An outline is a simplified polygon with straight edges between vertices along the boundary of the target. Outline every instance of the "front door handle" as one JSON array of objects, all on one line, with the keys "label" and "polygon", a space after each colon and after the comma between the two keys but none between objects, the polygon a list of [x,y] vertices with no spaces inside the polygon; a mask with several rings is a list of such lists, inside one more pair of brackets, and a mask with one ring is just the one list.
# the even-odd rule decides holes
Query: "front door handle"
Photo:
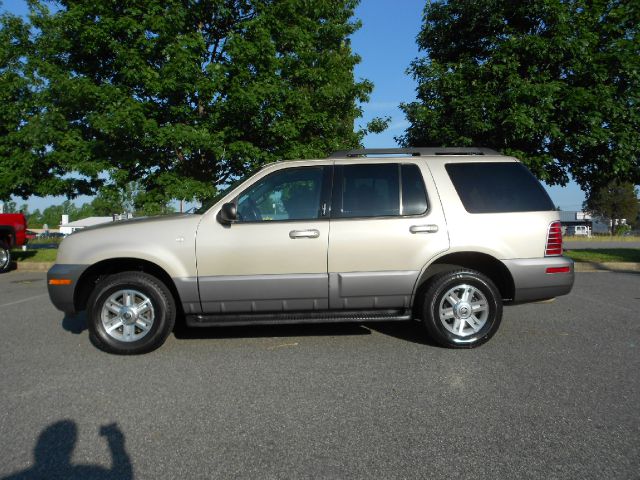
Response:
[{"label": "front door handle", "polygon": [[291,239],[310,238],[317,238],[321,235],[320,234],[319,230],[314,229],[311,229],[307,230],[293,230],[289,232],[289,236]]},{"label": "front door handle", "polygon": [[414,225],[409,228],[410,232],[414,234],[419,233],[434,233],[438,232],[438,226],[434,224],[431,224],[427,225]]}]

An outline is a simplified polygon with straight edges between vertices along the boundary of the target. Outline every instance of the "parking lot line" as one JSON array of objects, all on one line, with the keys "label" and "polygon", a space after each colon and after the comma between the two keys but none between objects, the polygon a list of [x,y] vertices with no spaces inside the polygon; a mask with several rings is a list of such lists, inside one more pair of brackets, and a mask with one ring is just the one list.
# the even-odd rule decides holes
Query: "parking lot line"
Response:
[{"label": "parking lot line", "polygon": [[0,305],[0,308],[14,305],[26,302],[40,298],[48,295],[48,293],[44,293],[46,294],[42,294],[30,297],[12,302],[7,303],[3,304]]}]

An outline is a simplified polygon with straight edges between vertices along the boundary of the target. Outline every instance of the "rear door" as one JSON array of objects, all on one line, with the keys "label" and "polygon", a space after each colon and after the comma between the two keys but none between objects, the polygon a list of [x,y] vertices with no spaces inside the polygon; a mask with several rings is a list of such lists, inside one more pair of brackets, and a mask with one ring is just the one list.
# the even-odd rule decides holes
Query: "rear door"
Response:
[{"label": "rear door", "polygon": [[421,161],[406,160],[395,163],[372,159],[360,160],[336,160],[332,193],[331,222],[328,257],[330,308],[335,309],[388,309],[409,308],[414,286],[422,268],[435,255],[446,250],[449,244],[444,215],[428,169]]}]

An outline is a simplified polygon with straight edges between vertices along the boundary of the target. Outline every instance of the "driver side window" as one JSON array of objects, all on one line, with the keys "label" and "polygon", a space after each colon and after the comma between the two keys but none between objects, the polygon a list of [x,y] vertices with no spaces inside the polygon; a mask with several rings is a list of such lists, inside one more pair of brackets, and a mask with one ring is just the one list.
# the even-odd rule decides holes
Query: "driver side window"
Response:
[{"label": "driver side window", "polygon": [[316,219],[320,217],[320,208],[324,167],[302,167],[283,169],[266,176],[239,195],[237,204],[238,222],[254,222],[288,220],[299,220]]}]

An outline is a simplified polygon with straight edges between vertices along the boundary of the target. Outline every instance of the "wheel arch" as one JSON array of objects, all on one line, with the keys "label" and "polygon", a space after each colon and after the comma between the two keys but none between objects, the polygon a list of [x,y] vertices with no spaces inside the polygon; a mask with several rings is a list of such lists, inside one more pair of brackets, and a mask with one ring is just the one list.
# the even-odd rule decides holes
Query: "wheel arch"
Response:
[{"label": "wheel arch", "polygon": [[127,258],[113,258],[101,261],[92,265],[85,270],[77,281],[74,293],[74,306],[76,311],[80,311],[85,310],[90,295],[98,281],[108,275],[130,271],[134,271],[143,272],[153,276],[164,283],[171,293],[174,299],[178,313],[182,313],[182,308],[179,294],[174,281],[171,277],[163,268],[152,262],[143,259],[126,257]]},{"label": "wheel arch", "polygon": [[5,243],[8,248],[10,249],[14,247],[16,235],[15,234],[15,230],[12,226],[4,225],[0,225],[0,242]]},{"label": "wheel arch", "polygon": [[436,275],[449,271],[465,268],[471,269],[479,272],[491,279],[498,289],[504,302],[514,299],[515,290],[515,286],[513,278],[507,267],[501,261],[494,257],[484,253],[469,251],[451,253],[441,256],[424,269],[416,284],[414,299],[415,309],[420,310],[421,306],[420,298],[429,285],[429,281]]}]

